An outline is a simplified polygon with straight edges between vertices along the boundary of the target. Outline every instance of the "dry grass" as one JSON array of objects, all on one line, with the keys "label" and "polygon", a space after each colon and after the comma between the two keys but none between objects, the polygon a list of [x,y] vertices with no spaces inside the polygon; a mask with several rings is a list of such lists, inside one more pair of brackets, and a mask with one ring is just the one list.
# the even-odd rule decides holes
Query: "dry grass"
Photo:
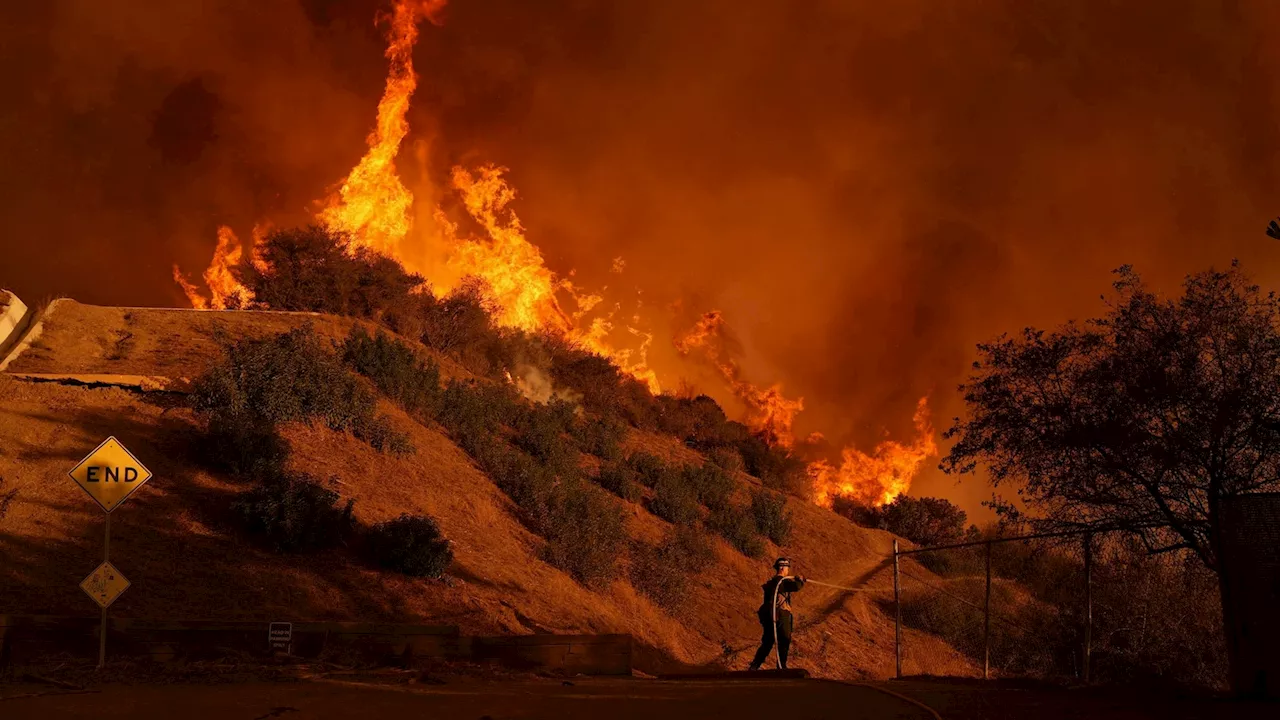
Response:
[{"label": "dry grass", "polygon": [[[893,674],[893,624],[876,603],[891,589],[891,574],[881,560],[891,551],[891,534],[857,527],[829,511],[788,497],[794,529],[787,547],[767,545],[765,561],[750,561],[716,538],[716,564],[692,579],[679,621],[620,579],[594,593],[538,558],[542,542],[517,520],[510,500],[443,433],[415,422],[388,402],[379,405],[397,428],[408,433],[418,453],[407,457],[384,456],[353,437],[319,427],[291,426],[284,432],[294,448],[292,464],[322,478],[337,477],[334,490],[356,500],[355,515],[365,524],[389,520],[405,512],[430,514],[453,544],[456,558],[446,582],[411,579],[362,564],[347,548],[323,555],[283,556],[264,551],[237,533],[225,510],[242,487],[198,468],[193,445],[199,429],[189,410],[166,406],[165,395],[25,382],[0,377],[0,478],[17,493],[0,525],[0,613],[84,615],[96,611],[77,584],[101,559],[102,514],[65,473],[105,436],[114,434],[152,470],[156,477],[114,515],[111,559],[134,584],[112,610],[120,616],[171,618],[352,619],[450,623],[472,633],[629,632],[637,639],[636,665],[648,671],[722,661],[727,647],[733,667],[744,667],[760,635],[755,613],[773,554],[789,554],[803,575],[875,591],[853,594],[812,585],[796,597],[799,623],[794,651],[796,663],[830,678],[882,678]],[[211,328],[219,320],[231,332],[260,336],[294,327],[307,316],[245,313],[206,313],[100,308],[71,304],[55,313],[40,344],[13,370],[28,372],[105,372],[193,377],[217,356]],[[624,444],[627,452],[643,450],[680,463],[701,463],[702,456],[668,437],[632,431]],[[627,531],[632,538],[656,544],[670,526],[635,504],[627,504]],[[316,316],[312,323],[326,338],[344,338],[353,321]],[[740,499],[747,497],[748,477],[738,474]],[[438,359],[446,373],[461,373],[457,366]],[[956,655],[954,666],[960,672],[967,663]]]}]

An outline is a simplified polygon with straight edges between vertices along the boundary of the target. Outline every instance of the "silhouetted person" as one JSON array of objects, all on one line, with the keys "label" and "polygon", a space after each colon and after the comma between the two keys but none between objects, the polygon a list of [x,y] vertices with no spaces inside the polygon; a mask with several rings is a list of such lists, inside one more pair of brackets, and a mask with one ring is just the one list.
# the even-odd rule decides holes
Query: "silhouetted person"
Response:
[{"label": "silhouetted person", "polygon": [[762,642],[750,666],[749,670],[758,670],[776,644],[778,652],[778,667],[785,669],[793,630],[793,617],[791,609],[791,593],[801,590],[806,582],[804,577],[791,577],[790,561],[783,557],[777,559],[774,565],[776,575],[762,585],[763,593],[763,602],[757,613],[763,629]]}]

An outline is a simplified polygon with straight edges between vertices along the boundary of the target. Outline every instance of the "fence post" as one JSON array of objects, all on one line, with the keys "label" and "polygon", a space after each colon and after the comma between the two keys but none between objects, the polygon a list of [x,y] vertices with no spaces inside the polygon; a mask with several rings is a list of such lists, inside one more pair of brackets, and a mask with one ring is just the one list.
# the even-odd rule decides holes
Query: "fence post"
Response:
[{"label": "fence post", "polygon": [[1085,597],[1083,642],[1082,657],[1082,669],[1083,681],[1087,684],[1090,680],[1090,665],[1092,622],[1092,593],[1091,584],[1092,562],[1092,534],[1087,532],[1084,536],[1084,553]]},{"label": "fence post", "polygon": [[990,628],[991,614],[990,610],[991,598],[991,564],[992,542],[988,541],[985,547],[985,573],[986,577],[984,611],[984,680],[989,679],[990,659]]},{"label": "fence post", "polygon": [[901,631],[901,619],[899,555],[898,541],[895,537],[893,541],[893,575],[895,618],[895,678],[902,679]]}]

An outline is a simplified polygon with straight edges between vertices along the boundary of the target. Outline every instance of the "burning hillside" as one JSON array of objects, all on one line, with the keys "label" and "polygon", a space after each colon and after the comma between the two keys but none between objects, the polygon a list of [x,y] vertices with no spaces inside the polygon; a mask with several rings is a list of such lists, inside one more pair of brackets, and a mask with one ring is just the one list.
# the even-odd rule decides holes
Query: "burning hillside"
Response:
[{"label": "burning hillside", "polygon": [[[397,0],[392,10],[376,19],[386,30],[389,71],[366,154],[326,198],[316,203],[315,223],[348,238],[348,252],[371,251],[388,256],[428,281],[424,291],[444,295],[473,277],[479,282],[496,325],[535,334],[548,333],[606,358],[655,394],[672,384],[649,365],[648,356],[655,334],[641,304],[623,318],[623,300],[605,300],[606,287],[598,293],[588,292],[551,270],[512,208],[517,193],[504,178],[505,169],[491,165],[452,168],[447,190],[466,214],[453,219],[442,207],[427,215],[432,221],[414,224],[414,195],[400,178],[395,163],[409,130],[407,115],[419,79],[412,62],[422,20],[439,23],[444,0]],[[688,361],[710,363],[745,413],[744,423],[771,446],[796,450],[793,423],[805,406],[802,398],[787,398],[780,383],[763,388],[747,379],[722,312],[707,311],[693,328],[672,338],[674,349]],[[886,503],[905,491],[925,460],[937,454],[925,399],[921,399],[914,424],[919,437],[908,445],[886,440],[869,455],[853,447],[844,448],[839,468],[826,459],[812,458],[808,470],[817,502],[829,505],[833,495],[846,495],[874,505]],[[254,307],[254,294],[237,279],[237,268],[246,263],[264,266],[257,250],[264,236],[264,226],[255,227],[252,242],[242,243],[228,226],[220,228],[212,262],[203,274],[208,298],[175,265],[173,275],[195,309]],[[522,367],[519,388],[538,386],[537,399],[544,401],[553,394],[545,382],[530,384]],[[615,274],[625,270],[625,258],[613,258],[610,266]]]}]

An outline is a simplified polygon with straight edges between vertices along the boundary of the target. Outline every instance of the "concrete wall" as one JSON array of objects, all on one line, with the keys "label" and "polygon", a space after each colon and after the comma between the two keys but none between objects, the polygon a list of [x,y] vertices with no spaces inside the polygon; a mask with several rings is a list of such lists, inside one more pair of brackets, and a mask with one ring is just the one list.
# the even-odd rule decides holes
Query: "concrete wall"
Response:
[{"label": "concrete wall", "polygon": [[18,341],[30,320],[31,313],[25,304],[15,295],[9,291],[0,289],[0,362]]},{"label": "concrete wall", "polygon": [[[629,675],[631,671],[631,639],[629,635],[542,635],[495,637],[463,637],[456,626],[325,622],[295,622],[292,626],[292,654],[304,658],[353,658],[390,665],[409,665],[420,659],[444,659],[492,662],[517,669],[558,671],[596,675]],[[264,656],[271,654],[268,638],[269,623],[252,621],[156,621],[112,617],[108,627],[108,657],[148,658],[157,661],[224,657],[229,651]],[[99,619],[55,616],[0,616],[0,665],[23,664],[62,653],[89,658],[97,657]]]}]

